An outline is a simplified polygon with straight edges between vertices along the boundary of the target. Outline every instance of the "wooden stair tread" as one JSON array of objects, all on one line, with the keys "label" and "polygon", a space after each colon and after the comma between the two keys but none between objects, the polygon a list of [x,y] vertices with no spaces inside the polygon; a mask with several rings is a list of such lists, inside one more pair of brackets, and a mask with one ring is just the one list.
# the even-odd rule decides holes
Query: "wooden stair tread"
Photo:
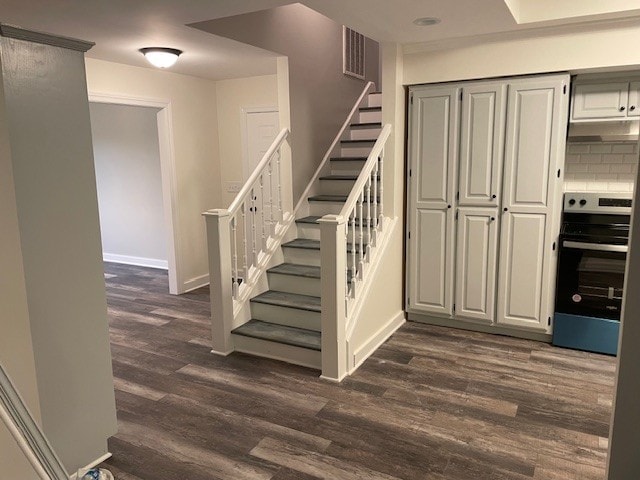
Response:
[{"label": "wooden stair tread", "polygon": [[[344,180],[345,181],[356,181],[359,177],[359,175],[325,175],[327,176],[322,176],[321,175],[320,180],[327,180],[331,181],[335,180],[340,181]],[[379,180],[379,176],[378,174],[378,178]]]},{"label": "wooden stair tread", "polygon": [[330,160],[333,161],[365,161],[369,158],[367,157],[331,157]]},{"label": "wooden stair tread", "polygon": [[382,122],[360,122],[358,123],[350,123],[350,128],[361,129],[382,128]]},{"label": "wooden stair tread", "polygon": [[348,195],[317,195],[308,197],[308,201],[323,202],[345,203],[348,198]]},{"label": "wooden stair tread", "polygon": [[[320,250],[320,241],[302,238],[298,238],[290,242],[283,244],[282,247],[297,248],[315,250]],[[353,252],[353,244],[349,243],[347,245],[347,252],[349,253]],[[355,251],[359,253],[359,242],[355,246]],[[367,246],[367,242],[363,242],[363,246]]]},{"label": "wooden stair tread", "polygon": [[309,311],[320,312],[320,297],[311,296],[279,291],[270,290],[255,297],[250,300],[253,303],[260,303],[277,306],[292,308]]},{"label": "wooden stair tread", "polygon": [[358,139],[352,140],[348,139],[350,140],[342,140],[341,143],[344,144],[374,144],[378,140],[376,139]]},{"label": "wooden stair tread", "polygon": [[373,107],[360,107],[359,110],[362,111],[381,111],[383,107],[379,106],[375,106]]},{"label": "wooden stair tread", "polygon": [[268,273],[273,273],[277,274],[294,276],[317,279],[321,278],[320,272],[321,272],[320,267],[316,266],[304,265],[288,263],[283,263],[267,270]]},{"label": "wooden stair tread", "polygon": [[320,351],[321,349],[321,332],[265,322],[260,320],[252,319],[249,322],[233,330],[232,334],[244,336],[288,345]]},{"label": "wooden stair tread", "polygon": [[[296,223],[305,224],[319,224],[318,220],[323,217],[319,216],[306,216],[308,217],[303,217],[295,220]],[[356,219],[356,225],[359,226],[360,224],[360,219]],[[363,222],[363,226],[367,226],[367,222],[365,219]],[[351,221],[349,219],[349,225]]]}]

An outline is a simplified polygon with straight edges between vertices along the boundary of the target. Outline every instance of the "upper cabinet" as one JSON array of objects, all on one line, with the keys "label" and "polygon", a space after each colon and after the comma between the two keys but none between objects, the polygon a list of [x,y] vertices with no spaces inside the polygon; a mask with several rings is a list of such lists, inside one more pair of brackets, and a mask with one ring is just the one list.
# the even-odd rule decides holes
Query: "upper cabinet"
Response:
[{"label": "upper cabinet", "polygon": [[618,81],[602,81],[598,83],[592,83],[578,84],[574,87],[571,115],[572,122],[579,122],[621,120],[637,118],[640,114],[639,96],[640,82]]}]

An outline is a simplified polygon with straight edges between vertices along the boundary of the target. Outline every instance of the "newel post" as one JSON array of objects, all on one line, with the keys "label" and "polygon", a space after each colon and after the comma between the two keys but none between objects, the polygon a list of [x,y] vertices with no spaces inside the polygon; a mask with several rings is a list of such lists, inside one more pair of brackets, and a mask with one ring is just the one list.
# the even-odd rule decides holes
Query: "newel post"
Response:
[{"label": "newel post", "polygon": [[218,210],[210,210],[202,214],[205,218],[208,243],[208,249],[210,284],[211,319],[212,337],[212,353],[220,355],[227,355],[234,350],[231,338],[233,315],[232,278],[231,257],[230,222],[229,210],[222,209]]},{"label": "newel post", "polygon": [[326,215],[319,220],[321,239],[321,320],[322,342],[322,378],[334,381],[341,381],[347,374],[346,306],[346,291],[347,251],[346,247],[347,227],[345,218],[338,215]]}]

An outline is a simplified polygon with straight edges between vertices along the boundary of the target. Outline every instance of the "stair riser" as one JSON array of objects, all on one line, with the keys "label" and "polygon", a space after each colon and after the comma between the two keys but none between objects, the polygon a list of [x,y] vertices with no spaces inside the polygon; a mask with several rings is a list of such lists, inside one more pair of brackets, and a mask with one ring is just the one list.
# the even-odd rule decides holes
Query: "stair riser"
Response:
[{"label": "stair riser", "polygon": [[311,311],[261,303],[255,302],[251,302],[251,314],[254,319],[268,322],[276,324],[300,328],[317,331],[320,331],[321,327],[320,313]]},{"label": "stair riser", "polygon": [[[298,224],[298,237],[303,238],[314,240],[320,240],[320,230],[319,226],[310,224],[306,224],[303,226]],[[363,227],[363,233],[362,237],[364,243],[369,243],[369,235]],[[361,236],[359,232],[359,228],[360,227],[356,226],[356,242],[359,242]],[[352,231],[350,227],[348,230],[348,241],[352,243]],[[273,289],[273,287],[269,287]]]},{"label": "stair riser", "polygon": [[349,139],[354,140],[376,140],[382,130],[379,128],[354,128],[350,130]]},{"label": "stair riser", "polygon": [[321,352],[317,351],[278,343],[239,335],[232,335],[233,340],[236,352],[237,351],[258,356],[280,360],[290,363],[320,370],[322,361],[321,356]]},{"label": "stair riser", "polygon": [[342,145],[340,156],[345,157],[368,157],[372,149],[372,145],[368,146],[369,145],[360,145],[356,144],[355,146],[348,146]]},{"label": "stair riser", "polygon": [[357,123],[381,122],[382,122],[382,112],[377,110],[371,111],[363,110],[365,111],[359,111],[358,116],[357,114],[358,119]]},{"label": "stair riser", "polygon": [[328,214],[332,214],[336,215],[341,213],[344,203],[323,202],[309,201],[310,211],[310,215],[315,216],[323,216]]},{"label": "stair riser", "polygon": [[273,273],[268,273],[269,289],[285,292],[319,297],[321,295],[320,278],[311,278]]},{"label": "stair riser", "polygon": [[355,180],[320,180],[320,193],[324,195],[349,195],[355,183]]},{"label": "stair riser", "polygon": [[[320,180],[320,193],[324,195],[349,195],[351,192],[355,184],[355,180]],[[372,201],[373,199],[373,194],[374,190],[372,181],[371,192]]]},{"label": "stair riser", "polygon": [[381,93],[377,93],[375,94],[369,94],[367,100],[367,106],[370,107],[381,107],[382,105],[382,95]]},{"label": "stair riser", "polygon": [[295,248],[283,247],[284,259],[286,263],[315,266],[320,266],[320,250]]},{"label": "stair riser", "polygon": [[331,174],[338,175],[359,175],[366,161],[360,160],[355,160],[353,161],[331,161]]}]

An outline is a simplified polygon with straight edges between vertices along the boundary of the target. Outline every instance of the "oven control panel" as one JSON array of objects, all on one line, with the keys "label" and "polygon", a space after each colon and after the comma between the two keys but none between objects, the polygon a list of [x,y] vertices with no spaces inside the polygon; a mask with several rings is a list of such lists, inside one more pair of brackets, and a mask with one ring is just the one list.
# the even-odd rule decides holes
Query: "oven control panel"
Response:
[{"label": "oven control panel", "polygon": [[570,212],[593,213],[613,213],[630,214],[632,203],[632,193],[596,192],[566,192],[564,198],[564,212]]}]

